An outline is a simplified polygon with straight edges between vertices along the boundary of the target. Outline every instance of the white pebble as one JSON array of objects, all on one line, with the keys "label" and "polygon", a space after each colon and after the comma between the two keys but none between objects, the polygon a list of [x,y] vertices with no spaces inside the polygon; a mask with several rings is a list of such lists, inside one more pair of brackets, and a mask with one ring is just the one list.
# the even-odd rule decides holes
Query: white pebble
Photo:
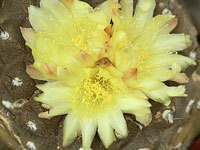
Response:
[{"label": "white pebble", "polygon": [[172,12],[167,8],[165,8],[162,12],[163,15],[168,14],[170,14],[171,16]]},{"label": "white pebble", "polygon": [[139,148],[141,149],[137,149],[140,150],[151,150],[148,148]]},{"label": "white pebble", "polygon": [[197,103],[197,109],[200,109],[200,99]]},{"label": "white pebble", "polygon": [[139,128],[141,131],[143,128],[144,127],[140,124],[136,122],[134,122]]},{"label": "white pebble", "polygon": [[177,133],[179,133],[184,129],[181,127],[179,127],[177,131]]},{"label": "white pebble", "polygon": [[12,80],[12,84],[15,86],[21,86],[23,84],[22,80],[17,77],[16,77]]},{"label": "white pebble", "polygon": [[29,140],[26,144],[27,147],[32,150],[36,150],[36,147],[34,143],[30,141]]},{"label": "white pebble", "polygon": [[190,113],[192,107],[195,101],[195,99],[191,99],[188,103],[186,107],[185,111],[187,114]]},{"label": "white pebble", "polygon": [[78,149],[81,150],[93,150],[90,148],[83,149],[85,148],[83,148]]},{"label": "white pebble", "polygon": [[167,122],[172,123],[173,123],[174,120],[173,115],[171,111],[172,110],[165,110],[162,114],[162,118],[166,120]]},{"label": "white pebble", "polygon": [[34,131],[38,130],[37,129],[36,124],[31,121],[30,121],[26,123],[28,127],[29,128]]},{"label": "white pebble", "polygon": [[2,40],[6,40],[10,37],[9,36],[8,32],[1,32],[0,37]]},{"label": "white pebble", "polygon": [[10,108],[12,107],[12,103],[11,103],[8,101],[3,100],[2,103],[5,107],[9,109]]},{"label": "white pebble", "polygon": [[182,143],[180,143],[173,148],[175,149],[179,149],[182,145]]},{"label": "white pebble", "polygon": [[189,57],[193,59],[195,62],[197,58],[197,56],[196,51],[191,51],[189,55]]}]

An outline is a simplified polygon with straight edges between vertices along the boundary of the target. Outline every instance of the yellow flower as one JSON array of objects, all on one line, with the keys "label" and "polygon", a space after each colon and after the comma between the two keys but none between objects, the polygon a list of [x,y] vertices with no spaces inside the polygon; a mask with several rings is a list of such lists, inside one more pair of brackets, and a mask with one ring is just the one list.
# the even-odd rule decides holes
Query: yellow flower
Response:
[{"label": "yellow flower", "polygon": [[95,10],[90,6],[87,3],[76,0],[62,0],[62,2],[58,0],[41,0],[40,5],[41,9],[33,6],[28,7],[29,19],[33,29],[29,28],[21,28],[22,33],[27,45],[32,49],[32,53],[35,60],[33,65],[27,67],[27,71],[30,76],[36,79],[50,80],[55,79],[63,79],[63,72],[68,75],[73,77],[72,72],[75,74],[80,74],[80,66],[85,67],[91,67],[95,62],[95,60],[100,59],[105,51],[105,42],[109,37],[108,32],[107,34],[106,29],[109,30],[110,24],[110,19],[111,15],[104,13],[104,11],[100,11],[100,9],[104,10],[105,4],[101,5]]},{"label": "yellow flower", "polygon": [[76,137],[80,131],[82,135],[82,142],[83,148],[90,148],[93,139],[97,129],[98,129],[98,133],[105,147],[107,147],[115,140],[114,129],[115,133],[121,137],[127,137],[127,127],[126,122],[123,115],[123,112],[133,114],[136,116],[136,120],[140,122],[145,125],[149,124],[151,120],[151,113],[150,109],[151,105],[147,100],[147,97],[139,91],[133,90],[127,88],[122,79],[122,74],[112,66],[104,68],[99,67],[95,68],[87,68],[83,70],[87,73],[87,77],[82,79],[83,80],[72,87],[68,86],[65,82],[59,81],[48,82],[45,84],[36,86],[44,93],[38,97],[34,100],[39,101],[50,106],[51,110],[39,114],[39,117],[44,118],[50,118],[57,115],[68,114],[64,121],[63,134],[63,146],[71,144]]},{"label": "yellow flower", "polygon": [[127,126],[124,118],[123,113],[135,114],[137,122],[138,121],[146,126],[151,122],[152,117],[150,109],[151,105],[148,101],[148,97],[163,104],[169,105],[171,96],[185,96],[185,86],[171,87],[166,86],[163,82],[169,80],[184,83],[188,80],[186,75],[180,72],[189,65],[196,64],[191,59],[175,53],[190,46],[191,42],[188,35],[180,34],[169,34],[175,27],[178,21],[171,15],[159,15],[153,18],[153,13],[155,6],[155,0],[139,0],[133,17],[133,0],[121,0],[120,4],[115,0],[109,0],[94,9],[86,3],[78,0],[41,0],[40,9],[33,6],[29,7],[29,19],[34,29],[29,29],[21,28],[22,33],[27,45],[32,49],[32,53],[35,61],[33,65],[27,67],[28,73],[32,78],[49,81],[44,84],[37,86],[43,93],[34,99],[42,103],[49,107],[49,111],[43,112],[38,115],[42,118],[49,118],[59,115],[67,114],[64,122],[63,131],[63,146],[71,144],[80,132],[82,136],[82,144],[84,149],[89,149],[97,130],[101,140],[106,148],[115,140],[115,135],[122,138],[127,136]]},{"label": "yellow flower", "polygon": [[107,47],[111,32],[111,24],[112,8],[118,7],[118,3],[110,1],[105,2],[94,10],[86,3],[76,0],[63,0],[62,2],[57,0],[42,0],[40,4],[41,8],[37,8],[33,6],[29,7],[29,19],[34,29],[29,29],[21,28],[22,33],[27,45],[32,49],[33,56],[35,61],[33,65],[27,67],[27,71],[32,78],[47,80],[48,82],[42,85],[36,85],[44,93],[34,99],[43,103],[51,109],[38,115],[42,118],[50,118],[59,115],[68,114],[64,122],[63,133],[63,145],[66,146],[74,141],[80,131],[82,135],[83,148],[90,148],[92,141],[97,129],[102,142],[107,148],[115,139],[114,131],[121,137],[127,137],[127,126],[122,112],[136,115],[136,120],[147,126],[151,120],[151,113],[150,109],[151,105],[147,100],[148,98],[138,90],[133,90],[127,87],[123,80],[123,74],[115,68],[106,56]]},{"label": "yellow flower", "polygon": [[185,87],[181,85],[177,87],[170,87],[166,86],[163,82],[169,80],[174,81],[180,83],[186,83],[188,80],[187,76],[183,73],[180,72],[190,65],[195,65],[195,62],[191,59],[187,57],[183,56],[177,54],[177,51],[183,50],[187,48],[191,45],[191,41],[189,35],[179,34],[168,34],[177,26],[177,20],[174,15],[158,15],[154,17],[153,16],[155,5],[155,0],[139,0],[135,11],[134,16],[132,16],[133,10],[133,0],[121,0],[121,9],[117,9],[113,8],[113,23],[112,36],[110,40],[110,47],[108,47],[109,57],[111,61],[116,67],[120,71],[124,73],[124,81],[128,87],[142,91],[146,95],[150,98],[158,102],[160,102],[166,105],[169,105],[171,96],[185,96]]}]

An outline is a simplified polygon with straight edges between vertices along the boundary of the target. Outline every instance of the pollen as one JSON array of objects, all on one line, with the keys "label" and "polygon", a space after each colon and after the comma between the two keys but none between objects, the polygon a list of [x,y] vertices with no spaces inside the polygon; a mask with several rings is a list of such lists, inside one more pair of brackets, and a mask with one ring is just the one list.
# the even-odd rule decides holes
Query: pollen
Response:
[{"label": "pollen", "polygon": [[147,52],[143,50],[144,51],[139,51],[140,56],[144,59],[148,59],[150,57],[147,53]]},{"label": "pollen", "polygon": [[79,35],[76,41],[76,42],[81,43],[83,39],[82,36]]},{"label": "pollen", "polygon": [[[113,85],[111,84],[110,79],[108,79],[104,77],[97,73],[93,76],[87,79],[82,81],[79,86],[73,89],[73,94],[70,95],[70,99],[72,100],[72,107],[77,109],[73,109],[75,114],[77,117],[84,116],[90,117],[93,116],[97,115],[98,113],[102,111],[110,105],[111,104],[112,106],[115,100],[115,96],[117,92],[117,88]],[[78,110],[77,108],[78,106]]]}]

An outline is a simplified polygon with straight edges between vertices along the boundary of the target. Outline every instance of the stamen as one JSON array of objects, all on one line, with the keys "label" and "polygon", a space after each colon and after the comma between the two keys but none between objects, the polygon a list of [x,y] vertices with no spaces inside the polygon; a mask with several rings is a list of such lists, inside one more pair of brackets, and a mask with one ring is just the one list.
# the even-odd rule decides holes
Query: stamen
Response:
[{"label": "stamen", "polygon": [[[78,117],[82,116],[86,116],[89,117],[97,115],[97,113],[104,109],[110,104],[115,105],[113,99],[114,99],[114,95],[116,95],[116,88],[111,84],[110,79],[107,79],[98,73],[93,76],[87,79],[82,81],[78,87],[74,88],[73,93],[69,97],[72,101],[72,108],[73,110],[75,115]],[[74,110],[73,108],[77,108],[75,109]]]}]

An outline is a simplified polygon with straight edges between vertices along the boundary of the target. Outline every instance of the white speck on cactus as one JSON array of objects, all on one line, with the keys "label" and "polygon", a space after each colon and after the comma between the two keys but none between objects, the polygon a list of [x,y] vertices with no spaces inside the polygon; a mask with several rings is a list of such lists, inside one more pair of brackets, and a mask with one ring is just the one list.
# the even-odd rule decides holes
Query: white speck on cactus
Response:
[{"label": "white speck on cactus", "polygon": [[10,37],[9,36],[8,32],[1,32],[0,37],[2,40],[6,40]]},{"label": "white speck on cactus", "polygon": [[180,143],[173,148],[176,149],[177,149],[181,147],[182,145],[182,143]]},{"label": "white speck on cactus", "polygon": [[36,150],[36,147],[34,143],[30,141],[29,140],[26,144],[27,147],[31,150]]},{"label": "white speck on cactus", "polygon": [[151,150],[148,148],[139,148],[141,149],[137,149],[140,150]]},{"label": "white speck on cactus", "polygon": [[177,131],[177,133],[180,133],[183,129],[183,127],[179,127]]},{"label": "white speck on cactus", "polygon": [[165,8],[162,12],[163,15],[168,14],[172,15],[170,14],[172,14],[171,10],[170,10],[167,8]]},{"label": "white speck on cactus", "polygon": [[81,148],[78,150],[93,150],[91,148],[87,148],[83,149],[85,148]]},{"label": "white speck on cactus", "polygon": [[185,111],[187,114],[190,113],[191,109],[192,108],[195,101],[195,99],[191,99],[188,103],[186,107]]},{"label": "white speck on cactus", "polygon": [[36,124],[31,121],[30,121],[26,123],[28,127],[29,128],[34,131],[38,130],[37,129]]},{"label": "white speck on cactus", "polygon": [[140,124],[136,122],[135,123],[139,128],[141,131],[143,128],[144,127]]},{"label": "white speck on cactus", "polygon": [[195,62],[197,57],[196,51],[191,51],[189,55],[189,57],[193,59]]},{"label": "white speck on cactus", "polygon": [[19,87],[17,86],[21,86],[23,83],[21,79],[17,77],[15,77],[12,81],[12,83],[13,85]]},{"label": "white speck on cactus", "polygon": [[5,107],[9,109],[10,108],[12,107],[12,103],[8,101],[3,100],[2,103]]},{"label": "white speck on cactus", "polygon": [[172,123],[173,123],[173,115],[171,111],[172,110],[165,110],[162,114],[163,120],[164,118],[167,122]]},{"label": "white speck on cactus", "polygon": [[200,101],[198,101],[197,104],[197,109],[200,109]]}]

